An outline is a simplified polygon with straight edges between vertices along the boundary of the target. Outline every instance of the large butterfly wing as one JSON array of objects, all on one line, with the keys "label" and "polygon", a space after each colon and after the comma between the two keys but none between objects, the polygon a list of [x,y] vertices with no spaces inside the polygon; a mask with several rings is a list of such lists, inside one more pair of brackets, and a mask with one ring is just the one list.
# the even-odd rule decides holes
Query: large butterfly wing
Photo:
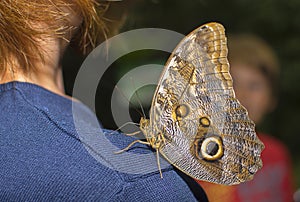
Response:
[{"label": "large butterfly wing", "polygon": [[256,136],[254,123],[249,118],[246,110],[235,97],[231,77],[229,73],[229,64],[227,58],[227,47],[225,33],[223,26],[217,23],[210,23],[202,26],[192,32],[181,41],[170,57],[165,67],[154,96],[150,113],[150,123],[146,137],[163,134],[164,140],[159,149],[160,153],[171,163],[187,174],[194,178],[220,184],[236,184],[251,179],[256,172],[262,165],[260,154],[264,147],[261,141]]}]

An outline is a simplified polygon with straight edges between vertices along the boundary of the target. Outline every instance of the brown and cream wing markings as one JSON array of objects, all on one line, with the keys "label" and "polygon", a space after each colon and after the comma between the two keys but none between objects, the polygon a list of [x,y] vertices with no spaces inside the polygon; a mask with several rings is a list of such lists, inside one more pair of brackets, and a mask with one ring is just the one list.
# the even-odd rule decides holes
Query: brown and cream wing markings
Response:
[{"label": "brown and cream wing markings", "polygon": [[166,159],[180,170],[194,178],[220,184],[235,184],[252,179],[253,175],[262,167],[260,153],[264,147],[261,141],[256,136],[254,123],[249,119],[247,111],[235,97],[227,57],[227,45],[224,27],[218,23],[208,23],[198,28],[185,37],[176,48],[170,57],[164,69],[154,96],[150,112],[150,120],[141,118],[141,129],[151,146],[159,151]]}]

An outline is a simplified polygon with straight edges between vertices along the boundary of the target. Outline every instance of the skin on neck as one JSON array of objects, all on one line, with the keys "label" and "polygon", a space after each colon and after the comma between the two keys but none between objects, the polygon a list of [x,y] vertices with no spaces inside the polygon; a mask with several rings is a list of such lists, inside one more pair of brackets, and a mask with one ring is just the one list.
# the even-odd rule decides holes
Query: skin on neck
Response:
[{"label": "skin on neck", "polygon": [[[38,40],[38,46],[41,47],[41,52],[43,55],[44,61],[36,61],[35,66],[36,68],[32,71],[24,73],[18,62],[17,58],[12,57],[10,61],[11,67],[13,73],[9,71],[4,73],[0,79],[0,84],[14,81],[29,82],[40,86],[46,88],[46,89],[62,96],[70,98],[65,93],[63,82],[62,70],[61,65],[61,60],[64,53],[69,43],[68,43],[75,33],[77,29],[73,29],[68,32],[63,37],[51,36],[45,37]],[[68,12],[67,22],[73,27],[79,27],[82,22],[82,18],[73,11],[75,9],[63,8],[66,13]],[[41,29],[47,29],[47,25],[42,25],[34,25]]]},{"label": "skin on neck", "polygon": [[66,45],[60,41],[63,39],[56,38],[52,38],[48,37],[50,38],[45,38],[39,42],[40,47],[47,47],[42,50],[45,61],[36,61],[36,70],[29,72],[24,72],[18,63],[17,59],[13,57],[11,58],[10,63],[13,67],[12,66],[13,74],[10,70],[4,73],[1,78],[0,83],[5,83],[13,81],[17,81],[33,83],[43,87],[59,95],[66,96],[64,90],[62,72],[60,61],[66,47]]}]

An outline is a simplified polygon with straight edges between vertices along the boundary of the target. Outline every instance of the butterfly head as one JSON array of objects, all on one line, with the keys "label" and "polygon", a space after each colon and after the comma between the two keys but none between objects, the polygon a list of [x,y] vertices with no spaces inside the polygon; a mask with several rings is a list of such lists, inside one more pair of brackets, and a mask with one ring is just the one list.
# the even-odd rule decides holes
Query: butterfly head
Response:
[{"label": "butterfly head", "polygon": [[149,138],[153,137],[153,133],[152,135],[153,131],[151,129],[150,124],[150,120],[143,117],[140,120],[140,129],[148,141],[149,141]]},{"label": "butterfly head", "polygon": [[150,127],[150,123],[149,119],[146,119],[142,117],[140,121],[140,128],[147,140],[147,141],[153,149],[159,149],[162,143],[166,141],[165,140],[164,135],[160,132],[156,132]]},{"label": "butterfly head", "polygon": [[149,119],[147,119],[143,117],[140,119],[140,129],[141,129],[144,134],[145,132],[149,126]]}]

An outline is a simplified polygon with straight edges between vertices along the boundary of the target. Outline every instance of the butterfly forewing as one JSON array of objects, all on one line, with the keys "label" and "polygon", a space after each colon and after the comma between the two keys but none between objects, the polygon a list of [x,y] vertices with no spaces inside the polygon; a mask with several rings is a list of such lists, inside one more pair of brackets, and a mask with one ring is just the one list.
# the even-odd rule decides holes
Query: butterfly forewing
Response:
[{"label": "butterfly forewing", "polygon": [[158,150],[168,161],[190,176],[197,179],[222,184],[236,184],[251,179],[254,174],[262,165],[260,155],[263,145],[256,135],[254,123],[249,118],[246,110],[235,97],[231,77],[229,73],[229,64],[227,58],[227,49],[225,33],[223,26],[217,23],[210,23],[202,26],[192,32],[181,41],[170,57],[165,67],[154,96],[151,107],[149,125],[143,129],[146,138],[155,138],[163,135],[163,140],[159,146]]}]

